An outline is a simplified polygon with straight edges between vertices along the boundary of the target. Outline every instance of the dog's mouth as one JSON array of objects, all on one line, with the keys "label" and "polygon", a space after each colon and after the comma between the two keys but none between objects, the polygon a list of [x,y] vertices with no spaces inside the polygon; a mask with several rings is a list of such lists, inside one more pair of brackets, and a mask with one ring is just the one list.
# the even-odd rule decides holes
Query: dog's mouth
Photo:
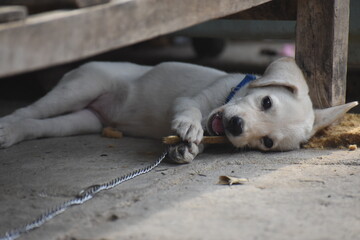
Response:
[{"label": "dog's mouth", "polygon": [[223,114],[220,112],[216,112],[218,113],[214,113],[209,119],[209,120],[207,124],[207,129],[210,135],[216,135],[220,136],[221,135],[225,135],[225,131],[223,121]]}]

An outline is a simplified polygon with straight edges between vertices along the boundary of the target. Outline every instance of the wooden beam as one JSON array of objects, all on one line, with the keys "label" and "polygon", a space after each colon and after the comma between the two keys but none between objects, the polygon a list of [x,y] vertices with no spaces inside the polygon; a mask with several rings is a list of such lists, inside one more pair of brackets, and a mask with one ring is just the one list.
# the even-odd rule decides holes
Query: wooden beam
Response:
[{"label": "wooden beam", "polygon": [[226,16],[266,2],[271,0],[183,0],[179,1],[169,0],[112,0],[110,3],[82,9],[46,13],[29,17],[24,23],[0,24],[0,76],[5,76],[37,69],[81,59],[158,36],[176,31],[205,21]]},{"label": "wooden beam", "polygon": [[296,60],[298,64],[303,71],[310,87],[310,95],[314,104],[314,107],[319,108],[342,104],[345,102],[348,47],[349,15],[349,0],[299,0],[297,10],[296,49]]}]

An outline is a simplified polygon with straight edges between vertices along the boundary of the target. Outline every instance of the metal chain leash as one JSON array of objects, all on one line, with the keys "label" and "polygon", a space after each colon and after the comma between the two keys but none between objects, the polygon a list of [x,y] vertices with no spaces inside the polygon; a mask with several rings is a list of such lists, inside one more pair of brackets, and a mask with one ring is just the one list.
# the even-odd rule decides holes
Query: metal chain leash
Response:
[{"label": "metal chain leash", "polygon": [[117,178],[103,184],[93,185],[83,190],[74,198],[64,202],[61,204],[47,211],[31,222],[21,227],[7,232],[4,237],[0,237],[0,240],[12,240],[16,239],[21,236],[21,235],[41,226],[43,224],[49,220],[63,212],[70,207],[75,205],[79,205],[91,199],[98,193],[101,191],[111,189],[124,182],[132,179],[136,177],[149,172],[158,166],[163,160],[167,154],[166,150],[160,157],[159,159],[150,165],[140,169],[138,169],[130,173]]}]

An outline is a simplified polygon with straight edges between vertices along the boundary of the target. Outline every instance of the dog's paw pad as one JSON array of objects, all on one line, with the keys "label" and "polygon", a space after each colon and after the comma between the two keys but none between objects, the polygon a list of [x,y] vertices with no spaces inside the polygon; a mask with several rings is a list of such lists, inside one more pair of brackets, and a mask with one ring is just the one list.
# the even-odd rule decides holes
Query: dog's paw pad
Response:
[{"label": "dog's paw pad", "polygon": [[169,155],[169,160],[172,162],[184,164],[185,163],[189,163],[196,157],[199,152],[199,149],[197,145],[193,143],[187,143],[183,142],[173,146],[170,146],[168,151]]},{"label": "dog's paw pad", "polygon": [[198,144],[200,143],[203,137],[204,132],[200,122],[194,121],[190,119],[175,119],[172,124],[172,128],[184,141],[191,142]]}]

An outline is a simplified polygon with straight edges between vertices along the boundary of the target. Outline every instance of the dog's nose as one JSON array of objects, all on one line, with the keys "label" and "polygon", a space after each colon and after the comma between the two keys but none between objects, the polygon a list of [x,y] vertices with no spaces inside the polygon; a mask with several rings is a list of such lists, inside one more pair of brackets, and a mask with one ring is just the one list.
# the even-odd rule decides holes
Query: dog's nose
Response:
[{"label": "dog's nose", "polygon": [[240,135],[243,131],[244,122],[242,118],[235,116],[230,119],[230,120],[226,122],[226,126],[225,127],[228,132],[234,136],[236,136]]}]

